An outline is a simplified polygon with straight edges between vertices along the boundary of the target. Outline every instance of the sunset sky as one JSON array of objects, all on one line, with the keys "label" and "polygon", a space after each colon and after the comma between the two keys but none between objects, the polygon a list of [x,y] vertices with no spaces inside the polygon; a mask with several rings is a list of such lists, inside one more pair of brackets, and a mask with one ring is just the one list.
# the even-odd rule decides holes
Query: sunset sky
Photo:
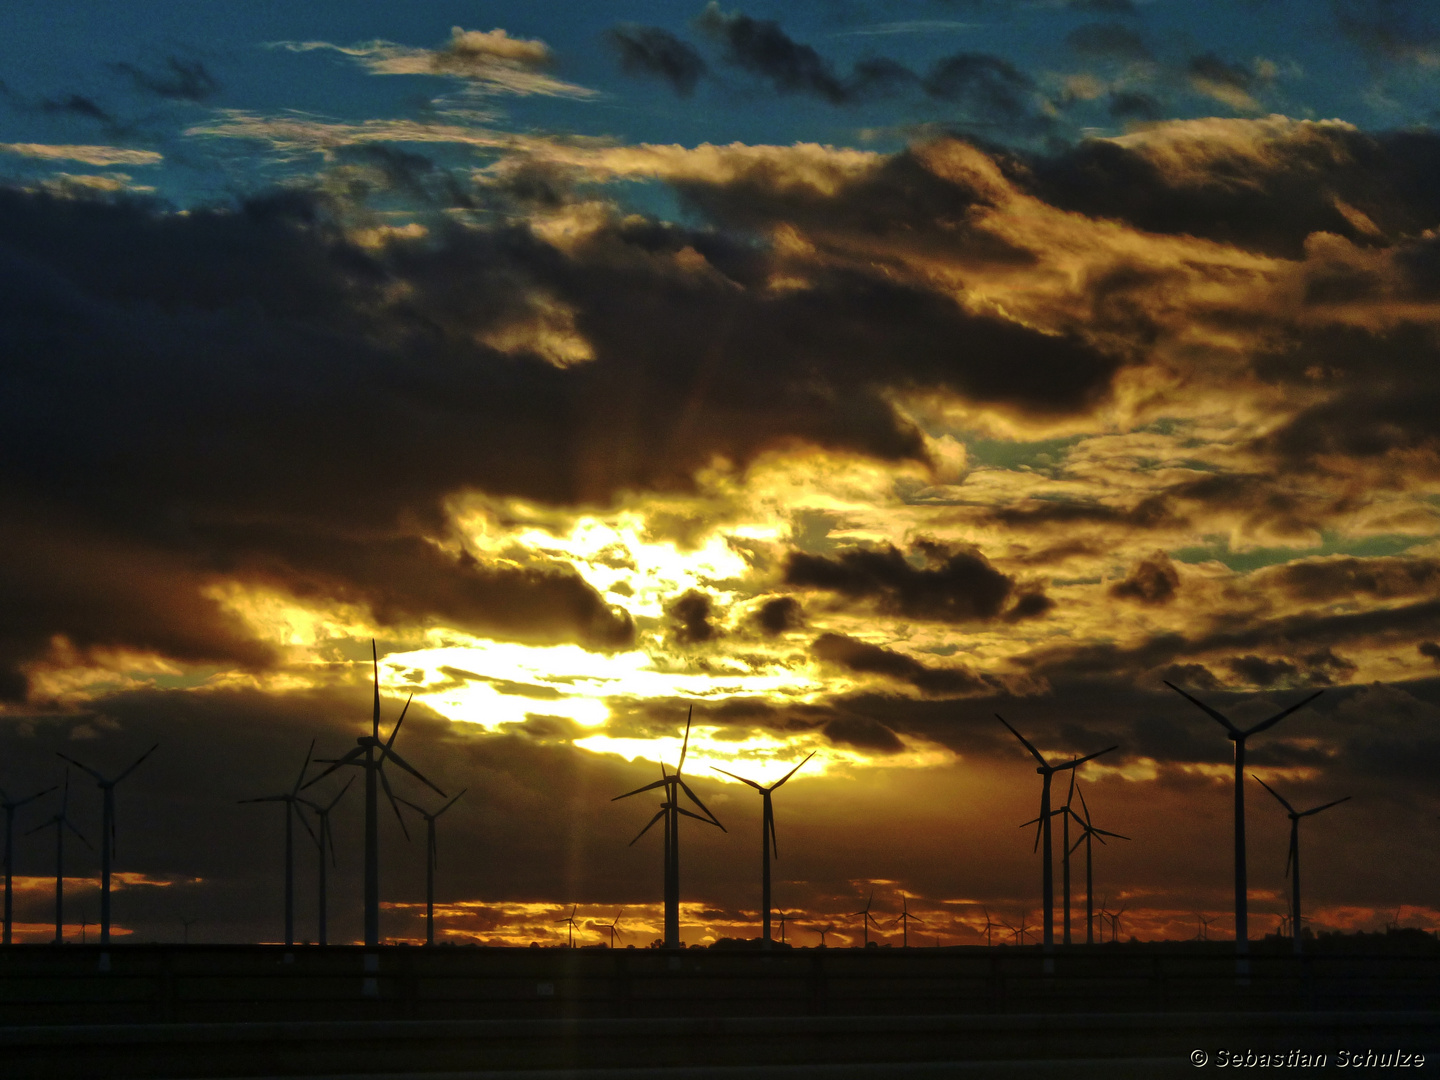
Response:
[{"label": "sunset sky", "polygon": [[[1307,912],[1318,930],[1440,925],[1440,54],[1440,9],[1417,0],[816,0],[735,6],[694,2],[198,4],[176,0],[77,0],[0,11],[0,786],[13,799],[62,781],[61,751],[108,773],[161,746],[118,790],[117,931],[134,940],[207,941],[274,941],[281,935],[282,809],[237,803],[289,787],[309,745],[334,758],[369,730],[371,638],[381,652],[382,736],[414,693],[396,749],[459,803],[439,821],[440,941],[554,945],[572,904],[588,944],[619,911],[635,946],[660,936],[659,830],[628,847],[659,799],[610,800],[674,765],[688,708],[696,719],[685,773],[729,832],[683,823],[684,941],[758,934],[760,798],[710,766],[769,782],[816,753],[777,796],[776,899],[798,944],[849,944],[868,894],[887,921],[906,897],[924,943],[977,944],[986,919],[1040,922],[1040,859],[1030,851],[1040,777],[997,713],[1054,756],[1121,747],[1079,771],[1095,824],[1133,838],[1096,849],[1096,889],[1137,938],[1231,934],[1231,743],[1165,679],[1251,723],[1324,688],[1321,698],[1250,742],[1252,770],[1299,808],[1354,796],[1301,826]],[[382,936],[423,938],[424,824],[410,815],[411,842],[382,804]],[[1272,930],[1285,905],[1285,811],[1248,779],[1252,938]],[[360,936],[360,785],[337,808],[331,940]],[[18,841],[21,940],[49,939],[54,862],[50,832]],[[68,921],[95,923],[97,857],[75,842],[68,848]],[[314,936],[315,851],[300,833],[298,937]],[[100,793],[75,773],[70,816],[98,844]],[[49,794],[17,815],[21,835],[57,810]],[[428,807],[443,800],[400,773],[395,792]]]}]

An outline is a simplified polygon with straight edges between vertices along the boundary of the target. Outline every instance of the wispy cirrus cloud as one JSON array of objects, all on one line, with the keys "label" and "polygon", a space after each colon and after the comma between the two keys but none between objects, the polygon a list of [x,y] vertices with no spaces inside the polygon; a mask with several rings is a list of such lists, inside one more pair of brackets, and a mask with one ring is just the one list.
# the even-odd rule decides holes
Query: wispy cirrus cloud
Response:
[{"label": "wispy cirrus cloud", "polygon": [[59,161],[73,161],[96,166],[159,164],[164,156],[159,152],[102,145],[81,145],[18,143],[0,143],[0,151],[40,160]]},{"label": "wispy cirrus cloud", "polygon": [[463,79],[484,92],[522,96],[534,95],[580,99],[597,97],[599,91],[555,78],[545,72],[553,63],[553,52],[543,40],[512,37],[502,28],[486,31],[466,30],[456,25],[448,42],[432,50],[381,40],[344,45],[321,41],[285,41],[272,43],[271,47],[293,52],[334,51],[350,57],[377,75],[430,75]]}]

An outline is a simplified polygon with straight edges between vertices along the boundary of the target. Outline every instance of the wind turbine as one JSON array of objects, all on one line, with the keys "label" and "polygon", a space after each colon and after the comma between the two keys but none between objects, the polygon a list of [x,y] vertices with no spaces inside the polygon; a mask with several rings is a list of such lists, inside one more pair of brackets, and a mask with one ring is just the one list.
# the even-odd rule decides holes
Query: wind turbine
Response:
[{"label": "wind turbine", "polygon": [[575,915],[578,905],[572,905],[572,911],[569,916],[557,921],[557,923],[564,924],[568,924],[568,947],[573,949],[573,935],[576,924]]},{"label": "wind turbine", "polygon": [[768,949],[771,944],[771,870],[770,865],[772,846],[778,859],[778,845],[776,841],[772,797],[772,793],[785,783],[814,755],[813,751],[778,781],[768,787],[763,787],[758,783],[714,766],[714,770],[747,784],[759,792],[762,798],[762,949]]},{"label": "wind turbine", "polygon": [[823,928],[812,928],[819,934],[821,939],[819,948],[826,948],[826,935],[835,929],[834,924],[832,923]]},{"label": "wind turbine", "polygon": [[378,655],[372,638],[372,659],[374,690],[371,734],[357,738],[357,747],[338,759],[316,759],[331,766],[302,787],[309,787],[344,765],[355,765],[365,770],[364,934],[366,947],[376,947],[379,941],[378,793],[377,785],[382,786],[408,840],[408,832],[383,769],[388,759],[445,798],[449,797],[403,759],[393,747],[413,695],[409,698],[387,740],[382,743],[379,737],[380,709],[380,692],[378,676]]},{"label": "wind turbine", "polygon": [[1115,912],[1110,914],[1110,919],[1112,927],[1112,943],[1118,940],[1120,920],[1128,905],[1123,905]]},{"label": "wind turbine", "polygon": [[[682,779],[683,764],[686,756],[693,712],[693,706],[688,714],[682,750],[676,770],[673,774],[666,773],[664,762],[659,763],[663,778],[610,800],[615,801],[661,787],[665,788],[665,800],[656,814],[631,842],[631,847],[658,821],[664,820],[664,948],[680,948],[679,925],[679,819],[681,815],[719,827],[722,832],[727,831]],[[682,791],[706,816],[697,815],[679,805],[679,796]]]},{"label": "wind turbine", "polygon": [[611,924],[604,924],[602,928],[608,930],[610,937],[610,947],[613,951],[617,937],[623,939],[624,935],[618,929],[618,925],[624,908],[618,910]]},{"label": "wind turbine", "polygon": [[908,912],[908,901],[906,895],[902,890],[902,914],[895,920],[902,925],[902,948],[908,948],[908,921],[914,921],[924,926],[923,920]]},{"label": "wind turbine", "polygon": [[328,849],[331,865],[335,865],[335,846],[328,816],[353,783],[353,775],[329,803],[323,806],[303,797],[298,800],[310,808],[317,815],[317,829],[311,834],[317,845],[319,859],[318,870],[318,943],[323,946],[328,944],[328,913],[326,853]]},{"label": "wind turbine", "polygon": [[416,804],[399,796],[398,800],[420,813],[427,824],[427,872],[426,877],[427,901],[426,908],[427,946],[433,946],[433,918],[434,872],[438,864],[438,852],[436,840],[436,819],[452,806],[468,789],[463,790],[452,798],[438,810],[433,813],[428,812]]},{"label": "wind turbine", "polygon": [[860,917],[862,921],[862,926],[864,946],[868,948],[868,929],[873,924],[878,931],[883,928],[871,911],[871,905],[873,901],[873,888],[866,904],[861,910],[850,914],[846,917]]},{"label": "wind turbine", "polygon": [[1302,952],[1302,929],[1299,842],[1298,826],[1301,818],[1314,815],[1324,810],[1349,800],[1351,795],[1299,813],[1277,792],[1257,776],[1251,775],[1282,804],[1288,814],[1291,826],[1286,868],[1287,875],[1292,875],[1292,910],[1293,946],[1296,953]]},{"label": "wind turbine", "polygon": [[110,888],[111,866],[115,845],[115,810],[114,787],[133,772],[158,746],[158,741],[141,755],[135,762],[112,779],[107,779],[95,770],[64,754],[57,752],[58,756],[89,774],[95,779],[103,794],[102,811],[101,861],[102,880],[100,902],[101,946],[108,945],[110,934]]},{"label": "wind turbine", "polygon": [[1082,828],[1082,836],[1076,840],[1074,847],[1078,847],[1082,840],[1086,847],[1086,897],[1087,945],[1093,944],[1093,866],[1092,839],[1099,839],[1103,845],[1105,836],[1130,840],[1128,837],[1093,826],[1082,790],[1076,785],[1076,790],[1080,797],[1084,814],[1083,820],[1073,813],[1073,809],[1069,810],[1069,816],[1075,817]]},{"label": "wind turbine", "polygon": [[786,944],[786,923],[787,919],[793,919],[794,916],[782,910],[775,913],[780,923],[780,940],[782,944]]},{"label": "wind turbine", "polygon": [[282,802],[285,806],[285,879],[284,902],[285,943],[287,948],[293,946],[294,934],[294,866],[293,821],[298,815],[302,825],[317,844],[321,843],[299,812],[297,804],[304,801],[298,794],[311,759],[315,743],[313,738],[302,760],[302,767],[293,786],[289,791],[269,796],[238,800],[240,804],[274,802]]},{"label": "wind turbine", "polygon": [[11,800],[4,790],[0,788],[0,807],[3,807],[6,816],[4,862],[5,889],[3,915],[3,944],[9,946],[12,942],[12,883],[14,847],[13,840],[14,816],[17,809],[56,789],[56,785],[19,800]]},{"label": "wind turbine", "polygon": [[986,925],[984,930],[987,941],[987,947],[993,947],[992,932],[993,927],[1004,924],[993,922],[988,913],[988,907],[982,906],[982,910],[985,915]]},{"label": "wind turbine", "polygon": [[1078,765],[1116,749],[1118,745],[1056,765],[1050,765],[1037,749],[996,713],[997,718],[1012,732],[1039,763],[1036,770],[1043,779],[1039,818],[1039,829],[1036,840],[1037,848],[1043,834],[1044,850],[1042,869],[1043,916],[1043,940],[1046,947],[1054,945],[1053,922],[1053,868],[1050,797],[1052,776],[1055,772],[1075,769]]},{"label": "wind turbine", "polygon": [[27,836],[52,826],[56,829],[56,875],[55,898],[55,945],[63,944],[63,895],[64,885],[63,862],[63,845],[64,829],[69,828],[89,849],[94,849],[67,816],[68,806],[69,772],[67,767],[65,775],[61,807],[59,811],[44,823],[29,831]]},{"label": "wind turbine", "polygon": [[1294,705],[1244,730],[1240,729],[1223,714],[1166,680],[1165,684],[1217,721],[1226,729],[1227,736],[1234,744],[1234,824],[1235,934],[1237,961],[1237,975],[1243,978],[1249,975],[1248,954],[1248,906],[1245,836],[1244,794],[1243,782],[1246,738],[1269,728],[1321,695],[1322,691],[1317,691]]},{"label": "wind turbine", "polygon": [[188,934],[190,926],[198,921],[198,917],[189,917],[181,916],[180,919],[183,925],[183,944],[188,945]]}]

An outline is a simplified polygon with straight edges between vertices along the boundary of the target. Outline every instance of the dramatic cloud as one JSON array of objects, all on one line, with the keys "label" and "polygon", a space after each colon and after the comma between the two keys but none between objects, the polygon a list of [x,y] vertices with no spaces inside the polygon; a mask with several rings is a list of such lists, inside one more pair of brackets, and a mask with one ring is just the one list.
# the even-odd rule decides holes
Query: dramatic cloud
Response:
[{"label": "dramatic cloud", "polygon": [[196,102],[203,101],[215,95],[220,89],[220,83],[199,60],[188,61],[172,56],[166,59],[164,69],[159,72],[149,72],[130,63],[118,63],[113,66],[115,70],[128,76],[138,89],[167,99]]},{"label": "dramatic cloud", "polygon": [[0,151],[45,161],[62,160],[74,161],[96,166],[129,165],[147,165],[160,163],[164,156],[157,152],[109,146],[83,145],[54,145],[27,143],[0,143]]},{"label": "dramatic cloud", "polygon": [[811,646],[813,654],[821,660],[855,673],[876,675],[902,682],[908,682],[927,695],[951,696],[988,690],[993,688],[968,668],[952,666],[942,667],[926,665],[911,657],[887,648],[866,643],[840,634],[828,633],[817,638]]},{"label": "dramatic cloud", "polygon": [[622,70],[629,74],[658,76],[669,83],[678,95],[689,97],[699,81],[709,68],[697,50],[687,42],[662,28],[623,24],[608,31],[605,38],[618,55]]}]

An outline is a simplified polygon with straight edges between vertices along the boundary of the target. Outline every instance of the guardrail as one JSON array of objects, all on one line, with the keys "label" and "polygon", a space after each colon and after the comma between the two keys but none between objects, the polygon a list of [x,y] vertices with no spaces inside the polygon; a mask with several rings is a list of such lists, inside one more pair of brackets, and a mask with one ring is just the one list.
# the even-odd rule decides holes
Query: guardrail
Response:
[{"label": "guardrail", "polygon": [[265,946],[14,946],[0,950],[0,1025],[269,1021],[623,1018],[1025,1013],[1440,1009],[1440,949],[1401,953],[1251,953],[1249,980],[1237,981],[1234,952],[1215,942],[1212,947],[1131,944],[1043,951],[1039,947],[775,950],[546,950],[451,947]]}]

